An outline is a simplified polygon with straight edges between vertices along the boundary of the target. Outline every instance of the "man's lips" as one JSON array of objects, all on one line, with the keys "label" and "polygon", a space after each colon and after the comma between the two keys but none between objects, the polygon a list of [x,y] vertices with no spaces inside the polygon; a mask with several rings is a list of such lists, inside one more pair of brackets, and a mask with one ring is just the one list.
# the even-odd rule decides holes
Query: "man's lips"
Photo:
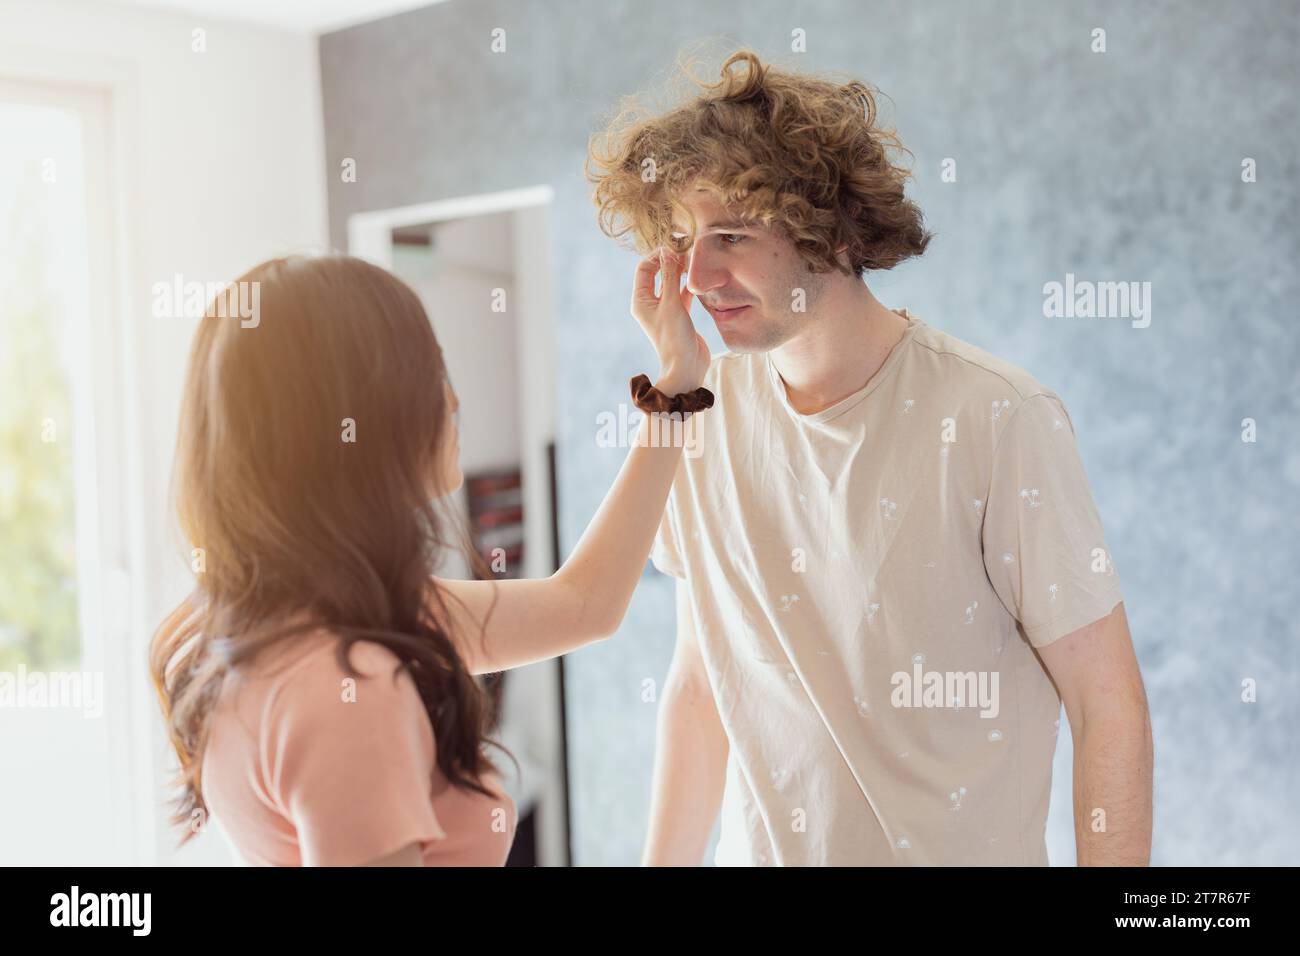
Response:
[{"label": "man's lips", "polygon": [[713,307],[706,307],[715,320],[726,319],[737,316],[750,306],[746,305],[741,305],[730,309]]}]

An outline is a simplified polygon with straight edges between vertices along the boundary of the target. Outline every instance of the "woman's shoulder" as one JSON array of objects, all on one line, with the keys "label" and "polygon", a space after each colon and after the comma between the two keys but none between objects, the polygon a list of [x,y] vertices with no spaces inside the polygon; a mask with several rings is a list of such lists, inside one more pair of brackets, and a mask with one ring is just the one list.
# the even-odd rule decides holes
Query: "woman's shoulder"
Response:
[{"label": "woman's shoulder", "polygon": [[264,648],[249,662],[238,669],[249,678],[283,677],[304,672],[348,675],[340,656],[341,649],[347,644],[346,659],[352,669],[368,676],[382,671],[391,675],[400,665],[402,660],[390,649],[375,640],[347,638],[342,632],[327,626],[318,626],[279,638]]},{"label": "woman's shoulder", "polygon": [[347,675],[340,657],[340,649],[347,643],[346,659],[352,670],[358,672],[360,676],[393,675],[403,662],[394,651],[381,643],[368,639],[347,639],[339,632],[326,628],[318,628],[306,634],[302,650],[302,659],[307,666]]},{"label": "woman's shoulder", "polygon": [[[338,720],[346,713],[349,719],[363,711],[397,711],[422,712],[424,708],[412,678],[406,672],[398,655],[380,643],[368,639],[346,641],[342,634],[324,626],[285,637],[263,651],[235,677],[240,694],[251,693],[261,698],[264,716],[277,723],[287,720],[296,723]],[[340,710],[339,704],[361,704],[359,710]],[[340,651],[347,642],[345,667]]]}]

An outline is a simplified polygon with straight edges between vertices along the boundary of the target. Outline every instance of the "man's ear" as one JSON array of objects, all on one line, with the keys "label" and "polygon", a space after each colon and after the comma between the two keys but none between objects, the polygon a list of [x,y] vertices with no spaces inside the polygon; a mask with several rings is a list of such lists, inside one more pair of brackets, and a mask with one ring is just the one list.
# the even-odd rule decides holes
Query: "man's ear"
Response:
[{"label": "man's ear", "polygon": [[849,264],[847,256],[847,242],[836,249],[836,259],[847,271],[849,268]]}]

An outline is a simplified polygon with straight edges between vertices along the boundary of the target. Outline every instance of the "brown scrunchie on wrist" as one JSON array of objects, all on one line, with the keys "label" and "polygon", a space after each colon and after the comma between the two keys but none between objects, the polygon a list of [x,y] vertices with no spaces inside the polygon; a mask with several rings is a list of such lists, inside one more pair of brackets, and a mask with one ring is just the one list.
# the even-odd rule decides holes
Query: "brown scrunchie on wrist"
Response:
[{"label": "brown scrunchie on wrist", "polygon": [[648,376],[643,373],[631,379],[630,384],[632,399],[637,408],[648,414],[659,413],[679,413],[683,420],[695,412],[712,407],[714,403],[714,394],[702,386],[690,392],[680,393],[670,397],[652,385]]}]

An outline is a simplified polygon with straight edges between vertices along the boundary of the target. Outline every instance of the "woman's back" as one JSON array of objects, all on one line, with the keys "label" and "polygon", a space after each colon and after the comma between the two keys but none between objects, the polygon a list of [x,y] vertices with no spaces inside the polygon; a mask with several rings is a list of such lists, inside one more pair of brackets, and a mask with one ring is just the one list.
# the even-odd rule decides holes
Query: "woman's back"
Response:
[{"label": "woman's back", "polygon": [[491,776],[481,781],[497,798],[451,786],[436,765],[434,732],[413,681],[405,672],[393,678],[399,659],[384,646],[363,640],[352,647],[350,659],[359,676],[351,682],[336,658],[339,638],[323,630],[285,639],[261,654],[245,672],[227,677],[213,714],[202,769],[203,793],[210,812],[244,861],[256,865],[360,865],[386,856],[413,842],[419,842],[425,866],[495,866],[505,864],[517,823],[514,804]]}]

